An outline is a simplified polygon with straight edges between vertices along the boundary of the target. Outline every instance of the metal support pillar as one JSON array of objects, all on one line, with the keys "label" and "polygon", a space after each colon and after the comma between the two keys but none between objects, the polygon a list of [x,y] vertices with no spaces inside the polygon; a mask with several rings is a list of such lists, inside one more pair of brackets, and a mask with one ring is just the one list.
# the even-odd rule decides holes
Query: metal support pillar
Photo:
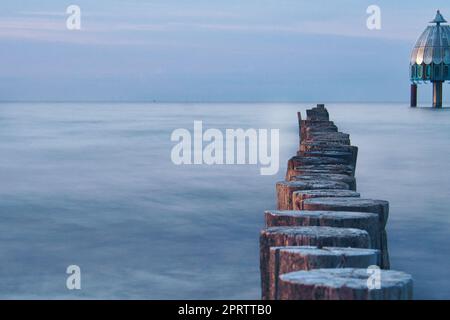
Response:
[{"label": "metal support pillar", "polygon": [[410,105],[412,107],[416,107],[417,105],[417,84],[413,83],[412,85],[411,83],[411,88]]},{"label": "metal support pillar", "polygon": [[441,108],[442,106],[442,86],[443,82],[441,81],[435,81],[437,82],[433,82],[433,107],[437,108]]}]

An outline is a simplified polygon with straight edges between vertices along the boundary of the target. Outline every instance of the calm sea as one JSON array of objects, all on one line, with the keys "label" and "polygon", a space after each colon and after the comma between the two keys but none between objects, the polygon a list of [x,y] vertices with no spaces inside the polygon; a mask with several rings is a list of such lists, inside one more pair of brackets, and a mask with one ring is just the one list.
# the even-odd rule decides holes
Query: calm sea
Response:
[{"label": "calm sea", "polygon": [[[0,104],[0,298],[75,298],[192,299],[259,299],[258,235],[263,225],[263,210],[275,208],[274,184],[283,178],[288,157],[295,153],[298,141],[296,113],[312,106],[307,104]],[[352,142],[360,147],[357,172],[358,190],[366,197],[390,200],[391,209],[388,230],[392,268],[409,272],[414,276],[416,298],[450,298],[450,110],[412,109],[402,104],[327,104],[331,116],[341,130],[351,134]],[[260,176],[258,166],[174,166],[170,159],[172,130],[179,128],[193,129],[193,120],[202,120],[205,128],[279,128],[281,135],[281,167],[277,176]],[[80,266],[82,290],[73,291],[66,290],[66,267],[73,264]]]}]

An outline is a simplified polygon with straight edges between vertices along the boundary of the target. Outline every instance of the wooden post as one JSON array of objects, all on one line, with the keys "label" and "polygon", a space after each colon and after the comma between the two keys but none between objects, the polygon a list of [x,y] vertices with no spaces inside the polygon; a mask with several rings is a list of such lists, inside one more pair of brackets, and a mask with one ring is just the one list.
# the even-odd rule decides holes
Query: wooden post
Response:
[{"label": "wooden post", "polygon": [[269,300],[278,300],[278,283],[280,275],[297,271],[318,269],[327,268],[366,268],[373,265],[380,265],[380,251],[375,249],[354,248],[324,247],[320,249],[313,246],[283,246],[279,247],[271,247],[269,259]]},{"label": "wooden post", "polygon": [[362,212],[369,212],[378,214],[380,230],[379,237],[380,248],[382,253],[382,267],[388,270],[390,266],[387,242],[387,235],[385,229],[389,213],[389,204],[387,201],[379,200],[366,199],[351,197],[347,198],[343,197],[337,197],[335,198],[315,198],[305,199],[303,202],[303,210],[339,211]]},{"label": "wooden post", "polygon": [[276,184],[277,204],[277,210],[293,210],[292,195],[294,191],[307,190],[330,189],[350,190],[349,185],[343,182],[336,181],[315,179],[316,180],[302,181],[281,181]]},{"label": "wooden post", "polygon": [[[303,210],[333,211],[363,212],[369,212],[378,214],[381,228],[385,228],[387,222],[389,213],[389,202],[382,200],[367,199],[354,197],[337,197],[333,198],[327,197],[322,198],[315,198],[305,199],[303,202]],[[300,191],[299,189],[294,191]]]},{"label": "wooden post", "polygon": [[334,181],[343,182],[349,185],[350,190],[356,191],[356,181],[355,177],[350,176],[342,174],[321,173],[323,174],[305,174],[291,177],[290,181],[300,181],[321,180],[327,180]]},{"label": "wooden post", "polygon": [[403,272],[387,270],[380,270],[380,275],[382,284],[381,288],[369,288],[368,281],[371,276],[365,268],[359,269],[344,268],[340,269],[320,269],[308,271],[301,271],[289,273],[280,276],[279,281],[279,291],[278,295],[281,300],[408,300],[412,299],[413,293],[413,282],[411,276]]},{"label": "wooden post", "polygon": [[303,201],[310,198],[316,198],[339,197],[353,197],[360,198],[360,194],[357,192],[349,190],[304,190],[300,191],[296,191],[292,193],[293,210],[303,210]]},{"label": "wooden post", "polygon": [[270,247],[279,246],[303,246],[334,247],[370,248],[370,237],[366,230],[347,228],[321,227],[314,226],[312,227],[273,227],[262,230],[260,236],[260,265],[262,292],[262,299],[265,300],[269,298],[269,263]]},{"label": "wooden post", "polygon": [[303,165],[294,167],[294,163],[288,163],[288,167],[286,175],[286,181],[290,181],[291,177],[304,174],[321,174],[325,173],[338,174],[344,174],[350,176],[354,176],[354,168],[349,165]]},{"label": "wooden post", "polygon": [[266,227],[296,227],[307,226],[311,227],[316,226],[322,226],[340,228],[352,228],[364,230],[369,234],[371,243],[371,248],[377,249],[381,249],[380,238],[380,228],[377,214],[365,212],[326,211],[293,211],[289,210],[283,211],[274,210],[265,212],[265,223]]},{"label": "wooden post", "polygon": [[298,123],[299,129],[299,145],[301,145],[302,139],[302,133],[301,135],[302,129],[302,121],[301,112],[297,112]]}]

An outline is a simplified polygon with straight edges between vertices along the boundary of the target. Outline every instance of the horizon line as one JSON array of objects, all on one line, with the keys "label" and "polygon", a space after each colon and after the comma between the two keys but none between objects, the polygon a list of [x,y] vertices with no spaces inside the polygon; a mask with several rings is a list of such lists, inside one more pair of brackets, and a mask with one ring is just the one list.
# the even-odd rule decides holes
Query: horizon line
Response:
[{"label": "horizon line", "polygon": [[[0,100],[0,103],[144,103],[155,104],[166,103],[170,104],[181,103],[409,103],[409,100],[374,100],[370,101],[354,100]],[[426,101],[422,102],[426,104]]]}]

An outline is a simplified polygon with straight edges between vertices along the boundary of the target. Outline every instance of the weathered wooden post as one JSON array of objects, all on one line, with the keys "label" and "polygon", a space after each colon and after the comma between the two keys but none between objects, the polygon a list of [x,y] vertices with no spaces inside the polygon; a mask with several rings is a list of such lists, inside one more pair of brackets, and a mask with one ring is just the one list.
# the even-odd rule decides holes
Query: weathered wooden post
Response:
[{"label": "weathered wooden post", "polygon": [[322,268],[365,268],[375,265],[380,265],[380,254],[379,250],[373,249],[353,248],[325,247],[321,248],[310,246],[283,246],[281,247],[271,247],[269,259],[269,299],[274,300],[278,299],[278,283],[280,275],[296,271],[317,269]]},{"label": "weathered wooden post", "polygon": [[303,201],[307,199],[313,198],[342,197],[346,198],[351,197],[360,198],[360,193],[350,190],[303,190],[301,191],[297,191],[293,192],[292,196],[293,210],[303,210]]},{"label": "weathered wooden post", "polygon": [[303,210],[314,210],[337,211],[365,212],[369,212],[377,214],[379,218],[380,233],[379,234],[379,241],[382,253],[382,267],[388,270],[390,265],[389,258],[387,240],[387,235],[385,229],[389,213],[389,204],[387,201],[381,200],[366,199],[351,197],[352,198],[336,197],[334,198],[311,198],[303,201]]},{"label": "weathered wooden post", "polygon": [[278,288],[278,295],[280,299],[285,300],[407,300],[412,299],[413,291],[413,282],[411,276],[403,272],[387,270],[379,270],[380,274],[380,282],[378,287],[376,282],[372,285],[369,278],[373,275],[366,269],[340,268],[342,269],[319,269],[308,271],[299,271],[281,275],[279,279]]},{"label": "weathered wooden post", "polygon": [[346,228],[318,227],[273,227],[262,230],[260,236],[260,264],[262,296],[263,299],[268,299],[269,295],[269,255],[270,247],[279,246],[304,246],[333,247],[343,247],[366,248],[370,248],[370,239],[369,235],[366,231],[359,229]]},{"label": "weathered wooden post", "polygon": [[356,181],[355,177],[350,176],[342,174],[328,173],[318,173],[314,174],[310,173],[312,174],[307,174],[292,176],[289,181],[304,181],[325,180],[334,181],[346,183],[349,187],[350,190],[355,191],[356,191]]},{"label": "weathered wooden post", "polygon": [[266,227],[287,227],[310,226],[323,226],[339,228],[353,228],[367,231],[370,237],[371,243],[370,248],[381,249],[380,241],[380,231],[378,215],[374,213],[362,212],[328,211],[284,211],[274,210],[274,211],[265,211],[265,221]]},{"label": "weathered wooden post", "polygon": [[352,166],[339,164],[333,164],[329,165],[312,165],[288,166],[286,177],[286,181],[290,181],[293,176],[314,174],[330,173],[335,174],[346,174],[344,175],[354,176],[354,170]]},{"label": "weathered wooden post", "polygon": [[277,210],[292,210],[293,208],[292,195],[294,191],[305,190],[328,189],[337,189],[348,190],[350,189],[349,185],[343,182],[315,179],[316,180],[300,181],[281,181],[276,184],[277,204]]}]

